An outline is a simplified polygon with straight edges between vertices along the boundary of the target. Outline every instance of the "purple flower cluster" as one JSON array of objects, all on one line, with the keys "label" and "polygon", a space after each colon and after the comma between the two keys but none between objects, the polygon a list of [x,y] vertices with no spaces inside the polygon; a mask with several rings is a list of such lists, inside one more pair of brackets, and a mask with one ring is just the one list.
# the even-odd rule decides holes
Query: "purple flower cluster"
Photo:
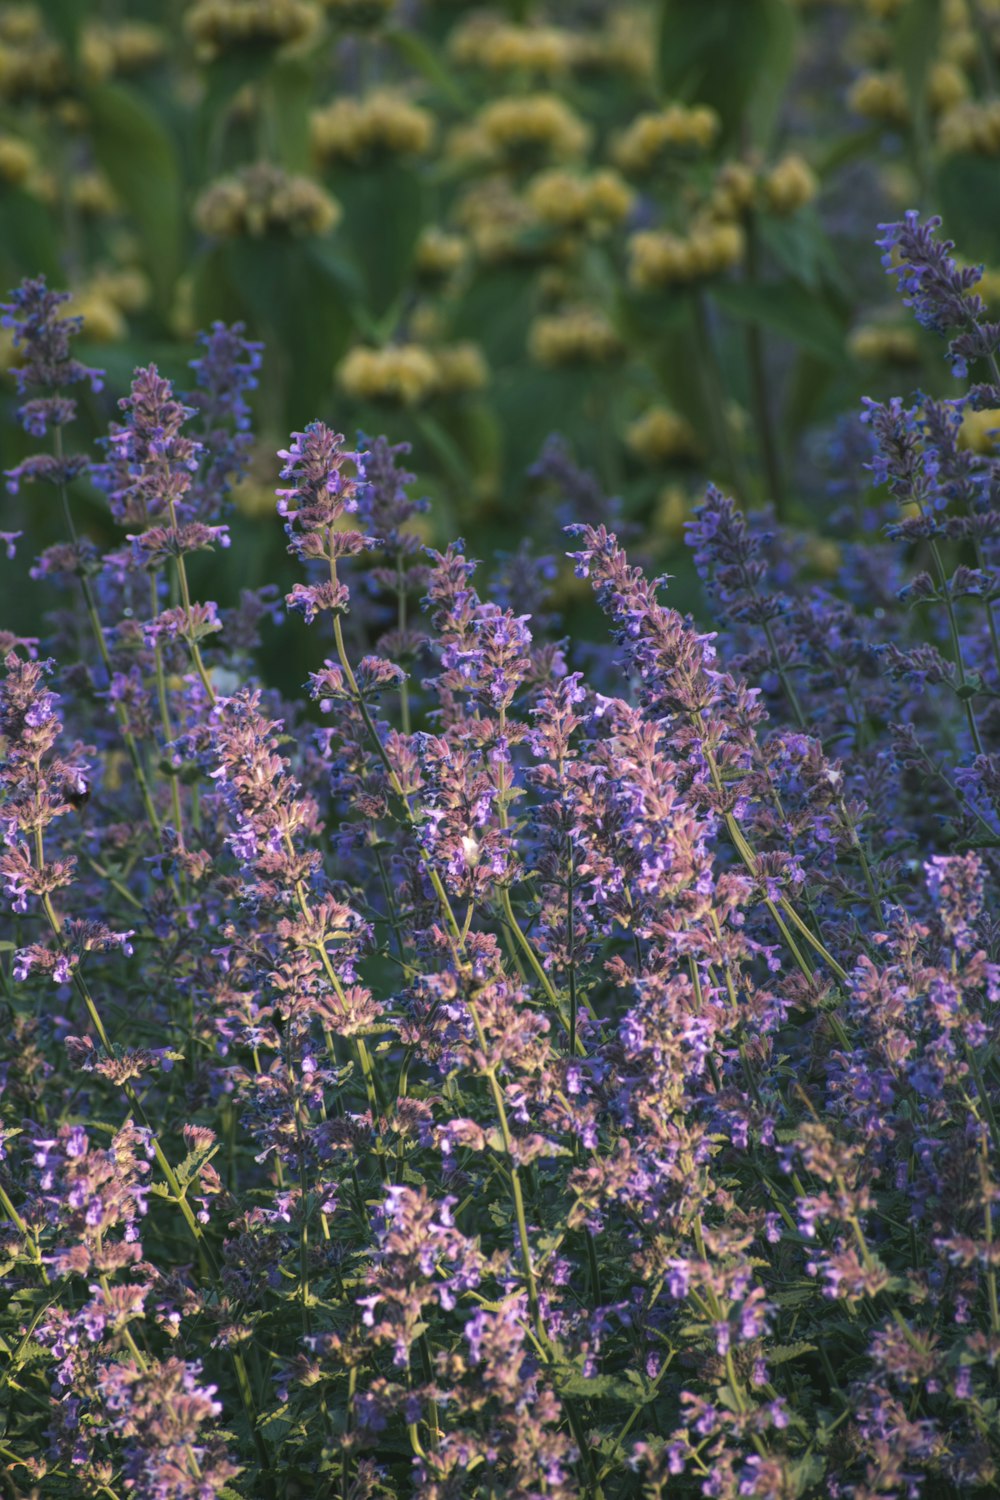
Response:
[{"label": "purple flower cluster", "polygon": [[[596,486],[553,444],[538,470],[574,504],[570,559],[610,623],[611,653],[555,638],[544,587],[563,564],[510,552],[490,584],[459,543],[424,549],[403,446],[310,424],[281,452],[277,510],[303,577],[286,594],[323,642],[303,668],[303,701],[285,702],[255,674],[254,633],[277,596],[260,590],[232,607],[195,597],[186,559],[225,540],[226,495],[251,456],[250,402],[262,356],[240,329],[216,325],[202,340],[194,394],[181,400],[153,365],[138,371],[94,476],[108,503],[109,550],[72,535],[37,566],[67,597],[46,649],[0,634],[0,871],[7,915],[0,943],[0,1246],[4,1485],[14,1493],[204,1500],[311,1495],[537,1500],[847,1496],[896,1500],[993,1491],[1000,1462],[994,1407],[999,1341],[1000,1078],[995,1044],[1000,988],[1000,655],[997,461],[962,447],[958,429],[967,400],[867,403],[863,457],[895,508],[842,511],[841,575],[815,579],[807,540],[709,489],[688,533],[717,629],[699,627],[626,552]],[[936,229],[909,216],[881,241],[924,325],[952,336],[952,360],[990,358],[988,324]],[[25,381],[53,395],[81,377],[58,296],[31,282],[12,301]],[[69,403],[29,417],[40,439],[73,417]]]}]

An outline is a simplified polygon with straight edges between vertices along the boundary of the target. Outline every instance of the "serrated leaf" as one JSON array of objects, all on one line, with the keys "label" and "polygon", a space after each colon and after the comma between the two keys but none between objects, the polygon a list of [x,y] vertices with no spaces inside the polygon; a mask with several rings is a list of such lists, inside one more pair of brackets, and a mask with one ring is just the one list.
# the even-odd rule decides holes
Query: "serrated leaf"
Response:
[{"label": "serrated leaf", "polygon": [[776,1365],[789,1362],[806,1353],[816,1352],[817,1347],[814,1343],[804,1340],[792,1343],[776,1346],[767,1350],[766,1358],[768,1365]]}]

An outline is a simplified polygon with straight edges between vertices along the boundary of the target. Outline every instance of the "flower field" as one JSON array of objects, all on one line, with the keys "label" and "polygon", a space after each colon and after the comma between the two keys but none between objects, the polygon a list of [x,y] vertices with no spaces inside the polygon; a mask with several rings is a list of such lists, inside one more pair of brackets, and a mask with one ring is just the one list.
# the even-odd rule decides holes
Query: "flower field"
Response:
[{"label": "flower field", "polygon": [[739,1500],[948,1500],[1000,1490],[1000,488],[1000,3],[990,0],[672,0],[474,8],[453,0],[52,0],[0,6],[0,246],[5,496],[0,551],[0,1488],[2,1500]]}]

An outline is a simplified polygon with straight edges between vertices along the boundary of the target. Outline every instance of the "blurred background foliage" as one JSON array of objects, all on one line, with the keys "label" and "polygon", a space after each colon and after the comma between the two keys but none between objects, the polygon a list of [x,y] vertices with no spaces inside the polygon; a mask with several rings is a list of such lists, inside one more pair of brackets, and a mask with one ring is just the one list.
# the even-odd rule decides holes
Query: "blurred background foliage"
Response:
[{"label": "blurred background foliage", "polygon": [[[0,278],[7,287],[38,271],[70,291],[83,322],[82,358],[107,370],[106,388],[85,413],[92,441],[106,425],[135,365],[153,360],[185,389],[197,328],[236,319],[267,346],[256,404],[260,460],[236,493],[238,545],[209,564],[219,598],[282,574],[283,537],[274,513],[275,450],[310,419],[413,443],[410,464],[431,500],[429,539],[462,533],[479,556],[534,538],[541,549],[559,550],[552,486],[529,474],[550,434],[558,431],[652,553],[673,568],[688,511],[712,477],[748,506],[767,503],[815,536],[811,554],[818,576],[835,566],[835,545],[822,535],[830,467],[819,462],[836,415],[897,388],[948,389],[939,345],[898,307],[872,247],[875,223],[912,207],[941,212],[964,253],[986,260],[985,299],[1000,302],[1000,0],[566,0],[481,7],[453,0],[45,0],[44,4],[0,4]],[[4,529],[24,529],[37,549],[58,537],[62,520],[40,489],[7,499]],[[111,522],[83,482],[73,500],[82,525],[99,538]],[[41,591],[8,601],[5,624],[30,630],[45,605]],[[9,420],[1,438],[4,467],[18,462],[21,439]],[[988,444],[989,421],[979,414],[968,441]],[[680,561],[679,602],[696,596]],[[547,472],[565,475],[565,459],[551,453]],[[0,368],[17,358],[4,332]]]}]

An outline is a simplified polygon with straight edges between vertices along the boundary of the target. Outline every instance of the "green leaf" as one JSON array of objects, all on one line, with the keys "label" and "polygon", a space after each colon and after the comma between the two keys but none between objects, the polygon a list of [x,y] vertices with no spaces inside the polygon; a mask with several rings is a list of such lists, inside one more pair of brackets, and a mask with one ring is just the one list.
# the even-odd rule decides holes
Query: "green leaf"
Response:
[{"label": "green leaf", "polygon": [[894,29],[894,62],[904,80],[916,123],[921,133],[926,132],[928,108],[927,90],[928,78],[931,66],[938,58],[942,18],[940,0],[909,0]]},{"label": "green leaf", "polygon": [[997,260],[1000,240],[1000,163],[997,159],[968,154],[955,154],[941,161],[936,176],[936,190],[930,197],[937,200],[948,237],[956,242],[965,261],[981,258],[991,264]]},{"label": "green leaf", "polygon": [[779,1345],[768,1349],[766,1357],[768,1365],[776,1365],[789,1362],[807,1353],[815,1352],[817,1348],[815,1344],[808,1341],[800,1341],[789,1344]]},{"label": "green leaf", "polygon": [[362,171],[345,171],[338,174],[333,190],[343,205],[344,214],[337,238],[349,248],[364,289],[365,310],[378,321],[399,301],[408,286],[416,245],[424,218],[424,179],[419,169],[394,161],[385,161]]},{"label": "green leaf", "polygon": [[451,104],[465,114],[469,111],[472,102],[454,76],[441,60],[441,50],[433,48],[413,29],[392,29],[383,30],[382,40],[396,49],[407,63],[420,73],[448,99]]},{"label": "green leaf", "polygon": [[796,18],[789,0],[671,0],[663,0],[659,44],[660,82],[663,93],[710,105],[720,114],[725,138],[731,138],[748,124],[755,144],[767,148],[781,102],[784,86],[793,63],[797,30]]},{"label": "green leaf", "polygon": [[709,296],[719,309],[742,321],[756,324],[766,330],[777,334],[833,363],[847,363],[843,326],[831,307],[798,282],[788,281],[758,285],[722,281],[710,289]]},{"label": "green leaf", "polygon": [[179,267],[183,227],[181,173],[171,137],[148,105],[133,91],[114,83],[88,90],[87,97],[91,138],[97,159],[121,199],[127,206],[143,243],[147,262],[161,307],[167,307]]}]

